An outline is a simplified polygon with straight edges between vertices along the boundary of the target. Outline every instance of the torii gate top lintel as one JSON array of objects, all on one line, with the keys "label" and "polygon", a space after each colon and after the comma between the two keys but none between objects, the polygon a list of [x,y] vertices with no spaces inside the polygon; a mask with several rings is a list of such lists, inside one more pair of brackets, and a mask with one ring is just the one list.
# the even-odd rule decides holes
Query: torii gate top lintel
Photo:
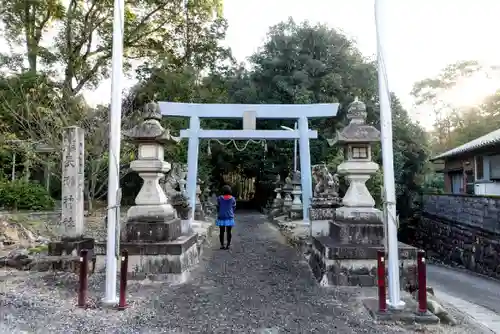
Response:
[{"label": "torii gate top lintel", "polygon": [[167,102],[158,102],[159,107],[162,115],[167,116],[178,116],[189,117],[196,116],[202,118],[206,117],[215,118],[243,118],[245,112],[254,111],[256,118],[277,119],[297,119],[304,116],[308,118],[332,117],[336,116],[339,108],[339,103],[317,104],[207,104],[189,103]]}]

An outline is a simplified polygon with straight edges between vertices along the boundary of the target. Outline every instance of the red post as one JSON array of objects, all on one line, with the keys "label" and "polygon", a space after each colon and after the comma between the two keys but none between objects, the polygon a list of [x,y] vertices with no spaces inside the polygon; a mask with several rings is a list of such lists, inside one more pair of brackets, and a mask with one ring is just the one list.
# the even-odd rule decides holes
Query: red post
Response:
[{"label": "red post", "polygon": [[385,251],[379,250],[377,253],[377,261],[378,265],[377,269],[378,283],[379,310],[379,312],[387,312],[386,291],[386,282],[385,277],[386,279],[385,270]]},{"label": "red post", "polygon": [[423,250],[419,250],[417,256],[417,260],[418,282],[418,313],[427,313],[427,293],[426,274],[425,253]]},{"label": "red post", "polygon": [[121,259],[120,280],[120,284],[119,303],[118,308],[119,310],[123,310],[127,307],[126,300],[126,292],[127,280],[128,258],[128,254],[127,250],[123,249],[121,253]]},{"label": "red post", "polygon": [[88,283],[88,250],[82,249],[80,252],[80,273],[79,282],[78,299],[77,306],[82,308],[86,308],[86,303]]}]

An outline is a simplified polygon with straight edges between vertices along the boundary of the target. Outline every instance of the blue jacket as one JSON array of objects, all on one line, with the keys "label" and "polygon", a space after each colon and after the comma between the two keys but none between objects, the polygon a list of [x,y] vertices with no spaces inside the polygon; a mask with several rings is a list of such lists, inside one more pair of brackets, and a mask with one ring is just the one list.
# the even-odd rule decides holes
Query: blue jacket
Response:
[{"label": "blue jacket", "polygon": [[236,201],[234,197],[230,195],[222,195],[217,198],[218,212],[218,219],[221,220],[225,220],[234,219],[234,211],[236,207]]}]

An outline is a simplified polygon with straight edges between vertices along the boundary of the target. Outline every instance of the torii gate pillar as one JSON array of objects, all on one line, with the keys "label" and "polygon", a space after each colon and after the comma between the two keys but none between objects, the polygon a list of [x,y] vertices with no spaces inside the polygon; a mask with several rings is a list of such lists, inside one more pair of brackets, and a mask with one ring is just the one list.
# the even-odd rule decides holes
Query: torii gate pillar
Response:
[{"label": "torii gate pillar", "polygon": [[[190,125],[190,135],[188,141],[188,166],[186,190],[187,194],[188,194],[191,211],[190,218],[191,222],[194,218],[194,214],[196,202],[196,193],[198,173],[199,144],[200,118],[197,116],[192,116],[189,123]],[[189,225],[187,228],[182,228],[189,230]]]},{"label": "torii gate pillar", "polygon": [[306,116],[303,116],[298,119],[298,127],[300,135],[299,147],[301,176],[302,190],[303,218],[305,222],[309,223],[309,208],[311,203],[312,197],[311,161],[310,152],[310,142],[308,134],[308,120]]}]

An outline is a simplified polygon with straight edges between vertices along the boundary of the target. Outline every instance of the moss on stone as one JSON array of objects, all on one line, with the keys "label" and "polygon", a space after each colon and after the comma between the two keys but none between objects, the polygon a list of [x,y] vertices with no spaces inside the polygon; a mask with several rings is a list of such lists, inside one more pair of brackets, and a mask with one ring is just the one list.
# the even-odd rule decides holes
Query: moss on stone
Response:
[{"label": "moss on stone", "polygon": [[33,247],[28,249],[28,253],[31,254],[38,254],[43,253],[48,251],[48,246],[46,245],[38,245],[40,246]]}]

